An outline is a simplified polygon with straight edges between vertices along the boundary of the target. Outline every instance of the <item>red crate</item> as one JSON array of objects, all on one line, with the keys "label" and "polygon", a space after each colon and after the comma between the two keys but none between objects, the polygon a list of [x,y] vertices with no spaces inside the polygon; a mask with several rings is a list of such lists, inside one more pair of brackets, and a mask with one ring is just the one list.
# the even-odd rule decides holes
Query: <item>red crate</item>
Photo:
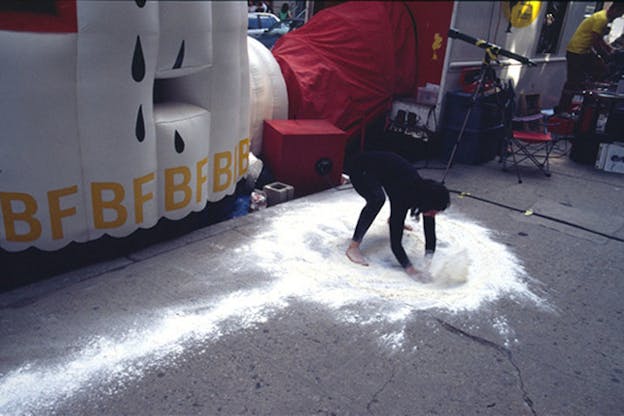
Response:
[{"label": "red crate", "polygon": [[342,173],[347,134],[326,120],[265,120],[263,134],[263,159],[277,180],[284,183],[294,186],[295,196],[298,197],[339,185]]}]

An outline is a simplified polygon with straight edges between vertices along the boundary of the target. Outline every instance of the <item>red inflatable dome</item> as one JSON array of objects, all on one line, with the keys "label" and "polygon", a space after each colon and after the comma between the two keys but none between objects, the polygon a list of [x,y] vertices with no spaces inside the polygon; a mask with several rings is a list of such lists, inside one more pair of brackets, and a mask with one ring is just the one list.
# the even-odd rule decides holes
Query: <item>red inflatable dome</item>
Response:
[{"label": "red inflatable dome", "polygon": [[[305,25],[281,38],[274,47],[272,52],[280,66],[288,89],[289,107],[289,119],[327,119],[338,127],[350,133],[356,132],[364,120],[368,120],[386,110],[394,97],[398,95],[414,95],[419,84],[419,47],[430,58],[432,32],[423,45],[418,32],[418,17],[423,20],[423,14],[418,10],[427,8],[432,2],[350,2],[326,9],[317,14]],[[440,2],[444,7],[446,19],[440,32],[445,40],[452,2]],[[440,69],[444,54],[443,49],[438,52]]]}]

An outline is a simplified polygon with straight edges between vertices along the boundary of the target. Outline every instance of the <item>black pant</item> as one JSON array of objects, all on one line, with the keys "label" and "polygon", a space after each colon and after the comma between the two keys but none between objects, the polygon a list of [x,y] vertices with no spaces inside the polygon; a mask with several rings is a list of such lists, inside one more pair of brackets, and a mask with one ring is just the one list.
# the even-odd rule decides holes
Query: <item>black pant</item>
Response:
[{"label": "black pant", "polygon": [[[366,200],[366,204],[361,212],[353,235],[352,240],[360,243],[381,209],[385,201],[385,195],[382,186],[377,179],[369,174],[364,170],[356,168],[351,171],[350,178],[355,190]],[[434,253],[436,247],[436,239],[435,222],[434,217],[428,216],[423,216],[423,226],[425,237],[425,246],[426,252]]]},{"label": "black pant", "polygon": [[364,236],[372,224],[385,202],[385,194],[381,184],[378,179],[370,175],[363,169],[356,167],[350,173],[350,178],[354,188],[366,201],[366,205],[361,211],[352,239],[354,241],[361,242]]},{"label": "black pant", "polygon": [[567,76],[562,92],[559,104],[560,111],[568,112],[569,110],[573,96],[586,88],[591,81],[595,81],[603,79],[607,72],[606,64],[599,59],[594,53],[580,54],[566,52]]}]

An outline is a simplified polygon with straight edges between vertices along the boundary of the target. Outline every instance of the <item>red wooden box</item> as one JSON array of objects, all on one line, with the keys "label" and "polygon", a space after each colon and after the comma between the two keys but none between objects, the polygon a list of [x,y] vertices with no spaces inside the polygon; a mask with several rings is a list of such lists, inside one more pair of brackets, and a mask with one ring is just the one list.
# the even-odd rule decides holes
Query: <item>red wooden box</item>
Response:
[{"label": "red wooden box", "polygon": [[263,160],[267,165],[278,181],[294,186],[295,196],[298,197],[339,185],[342,173],[347,134],[326,120],[265,120],[263,134]]}]

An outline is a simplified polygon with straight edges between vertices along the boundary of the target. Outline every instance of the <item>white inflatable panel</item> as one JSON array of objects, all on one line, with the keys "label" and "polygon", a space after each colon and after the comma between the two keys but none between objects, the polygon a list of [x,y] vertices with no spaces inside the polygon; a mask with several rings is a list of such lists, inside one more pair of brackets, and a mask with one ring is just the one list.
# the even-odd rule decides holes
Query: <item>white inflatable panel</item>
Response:
[{"label": "white inflatable panel", "polygon": [[[215,64],[212,69],[211,86],[211,112],[213,121],[211,130],[212,142],[211,154],[215,169],[212,198],[217,200],[228,194],[233,193],[237,181],[242,178],[248,169],[249,137],[249,75],[246,33],[248,22],[246,3],[213,1],[213,22],[214,60]],[[233,139],[238,142],[233,150],[230,144]],[[228,152],[232,152],[231,163],[227,156]],[[231,183],[229,187],[224,186]]]},{"label": "white inflatable panel", "polygon": [[209,66],[212,61],[212,7],[209,1],[160,1],[159,5],[160,27],[160,43],[156,77],[163,78],[178,77],[201,71]]},{"label": "white inflatable panel", "polygon": [[210,147],[210,180],[208,184],[208,201],[216,201],[234,193],[237,181],[243,177],[248,168],[249,138],[249,76],[246,33],[247,21],[247,10],[244,2],[216,1],[212,3],[212,13],[213,65],[207,70],[199,73],[162,82],[162,100],[186,102],[209,110],[211,114]]},{"label": "white inflatable panel", "polygon": [[[107,234],[119,237],[127,236],[137,229],[152,227],[162,216],[178,219],[234,192],[236,183],[247,171],[249,146],[249,74],[246,44],[246,4],[242,2],[191,2],[119,1],[66,2],[62,8],[69,11],[69,23],[62,23],[59,30],[48,33],[25,13],[22,27],[3,29],[0,21],[0,51],[4,59],[0,87],[0,123],[3,127],[0,151],[0,247],[11,252],[33,247],[55,251],[72,241],[85,242]],[[157,125],[154,119],[154,101],[157,67],[173,88],[173,95],[158,104]],[[185,149],[176,148],[176,131]],[[185,56],[179,59],[182,42]],[[74,11],[76,25],[70,22]],[[190,172],[188,185],[184,172]]]},{"label": "white inflatable panel", "polygon": [[[87,226],[81,179],[81,149],[77,134],[78,129],[76,95],[76,34],[49,34],[14,32],[0,32],[0,49],[3,59],[0,81],[0,124],[2,128],[0,139],[0,245],[7,250],[16,251],[28,248],[35,242],[49,249],[58,249],[71,240],[85,241],[87,237]],[[37,95],[26,93],[33,90]]]},{"label": "white inflatable panel", "polygon": [[262,147],[263,120],[288,119],[288,101],[286,85],[279,65],[268,48],[252,37],[247,37],[248,47],[250,78],[250,129],[251,151],[256,155],[261,155]]},{"label": "white inflatable panel", "polygon": [[142,195],[156,195],[156,181],[151,178],[157,167],[154,129],[152,96],[155,68],[158,55],[158,4],[149,1],[141,8],[134,2],[111,1],[77,2],[79,27],[78,48],[78,100],[79,132],[82,152],[84,189],[88,195],[87,202],[93,213],[89,218],[89,239],[95,239],[105,233],[117,237],[126,236],[139,227],[152,227],[158,220],[157,205],[153,199],[143,200]]},{"label": "white inflatable panel", "polygon": [[208,163],[208,150],[209,146],[208,135],[210,131],[210,114],[207,110],[190,104],[178,103],[156,104],[154,112],[158,155],[158,188],[161,192],[158,196],[159,216],[171,219],[181,219],[193,211],[200,211],[205,207],[207,199]]}]

